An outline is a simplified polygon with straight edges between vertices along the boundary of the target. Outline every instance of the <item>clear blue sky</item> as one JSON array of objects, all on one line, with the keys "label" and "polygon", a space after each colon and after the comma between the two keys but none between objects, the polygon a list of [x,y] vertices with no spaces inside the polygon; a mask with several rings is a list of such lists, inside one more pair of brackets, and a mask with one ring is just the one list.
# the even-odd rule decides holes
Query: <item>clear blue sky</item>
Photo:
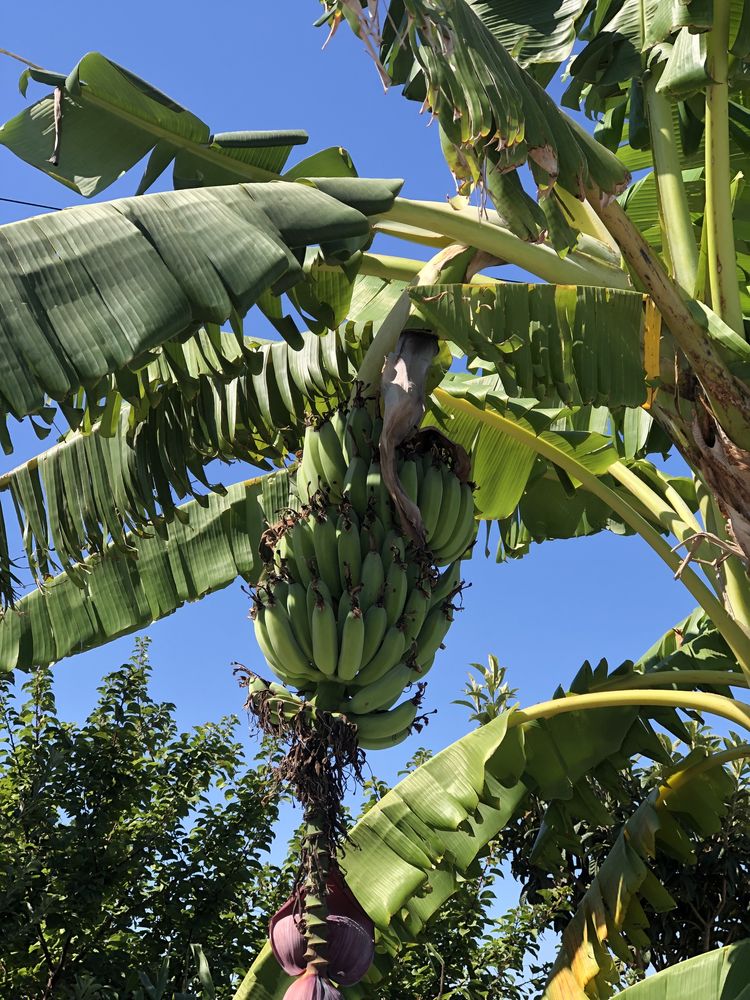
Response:
[{"label": "clear blue sky", "polygon": [[[213,130],[305,128],[311,140],[300,155],[337,143],[349,149],[361,175],[405,177],[405,196],[441,200],[452,192],[451,177],[440,156],[437,133],[413,105],[395,92],[385,96],[372,66],[346,29],[321,53],[324,34],[310,25],[319,10],[314,0],[289,0],[280,4],[218,0],[211,5],[159,3],[104,4],[81,0],[74,9],[56,4],[19,4],[4,11],[0,45],[50,69],[68,71],[88,50],[98,50],[148,80],[208,122]],[[473,585],[430,677],[428,702],[439,711],[426,732],[394,750],[372,755],[376,773],[390,779],[419,744],[438,750],[466,731],[465,709],[450,705],[460,694],[470,661],[485,661],[488,651],[498,655],[525,704],[549,697],[558,683],[570,680],[584,659],[608,658],[612,664],[637,655],[694,606],[689,595],[641,540],[604,535],[536,547],[525,560],[498,566],[478,552],[464,573]],[[151,626],[155,696],[176,702],[180,724],[188,727],[240,709],[242,700],[229,666],[234,659],[260,669],[263,665],[247,618],[248,602],[238,583]],[[56,667],[57,694],[63,718],[82,719],[94,703],[96,685],[105,671],[129,656],[131,636],[66,661]],[[72,193],[19,161],[0,147],[0,195],[63,207],[80,201]],[[22,66],[0,56],[0,120],[8,120],[25,105],[15,85]],[[17,454],[0,460],[6,470],[40,448],[33,435],[16,434]],[[106,199],[133,193],[139,176],[136,169],[105,194]],[[0,223],[35,213],[0,202]],[[226,470],[226,482],[246,478],[240,465]],[[381,244],[385,252],[410,253],[409,247]],[[42,91],[34,84],[28,95],[34,100]]]}]

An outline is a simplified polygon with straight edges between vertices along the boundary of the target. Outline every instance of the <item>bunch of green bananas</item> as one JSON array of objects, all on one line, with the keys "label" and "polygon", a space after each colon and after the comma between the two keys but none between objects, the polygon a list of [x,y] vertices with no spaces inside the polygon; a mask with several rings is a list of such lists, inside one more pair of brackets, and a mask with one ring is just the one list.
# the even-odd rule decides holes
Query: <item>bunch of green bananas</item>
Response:
[{"label": "bunch of green bananas", "polygon": [[327,710],[343,712],[357,726],[360,745],[367,750],[395,745],[409,734],[417,716],[422,692],[396,705],[405,689],[425,678],[453,619],[455,597],[461,589],[460,560],[474,540],[475,528],[472,488],[459,480],[434,444],[424,452],[404,450],[397,473],[407,493],[422,510],[427,546],[414,544],[405,536],[383,482],[376,454],[381,422],[362,404],[336,412],[317,427],[308,427],[295,483],[301,509],[288,514],[274,539],[263,582],[257,587],[253,612],[257,642],[272,669],[284,683],[317,700]]}]

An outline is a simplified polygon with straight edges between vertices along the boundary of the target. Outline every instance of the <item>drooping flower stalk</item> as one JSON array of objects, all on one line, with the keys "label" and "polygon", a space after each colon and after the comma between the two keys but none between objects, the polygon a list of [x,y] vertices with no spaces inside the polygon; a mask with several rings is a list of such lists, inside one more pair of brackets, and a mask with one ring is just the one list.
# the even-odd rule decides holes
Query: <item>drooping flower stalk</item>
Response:
[{"label": "drooping flower stalk", "polygon": [[258,676],[248,673],[246,680],[250,693],[246,707],[253,712],[262,731],[287,744],[287,752],[276,770],[277,781],[290,785],[304,810],[305,831],[301,847],[299,876],[294,892],[270,921],[269,938],[275,956],[287,975],[299,977],[287,992],[285,1000],[340,1000],[341,995],[329,980],[333,979],[340,985],[353,985],[367,972],[374,955],[374,927],[345,882],[336,862],[337,849],[345,833],[341,804],[349,774],[361,781],[362,752],[357,743],[356,728],[343,717],[306,703],[282,702],[267,685],[257,685]]},{"label": "drooping flower stalk", "polygon": [[303,849],[303,856],[307,869],[303,886],[304,898],[304,936],[307,947],[304,956],[306,967],[326,976],[328,972],[328,917],[327,886],[330,862],[330,844],[325,832],[325,818],[317,806],[311,803],[306,814],[306,831]]}]

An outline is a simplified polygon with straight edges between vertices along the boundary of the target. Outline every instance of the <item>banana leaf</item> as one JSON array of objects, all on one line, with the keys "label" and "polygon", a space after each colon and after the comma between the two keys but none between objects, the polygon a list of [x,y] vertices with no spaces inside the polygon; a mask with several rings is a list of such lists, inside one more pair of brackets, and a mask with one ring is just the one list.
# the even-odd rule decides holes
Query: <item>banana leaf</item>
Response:
[{"label": "banana leaf", "polygon": [[[179,500],[192,496],[205,505],[204,489],[225,492],[222,486],[208,482],[205,468],[213,459],[240,460],[265,470],[284,463],[288,455],[300,449],[309,410],[327,411],[345,396],[369,337],[369,326],[362,331],[366,340],[355,339],[352,325],[319,337],[305,333],[302,351],[292,351],[287,343],[246,341],[240,348],[234,336],[205,328],[187,341],[168,345],[155,360],[133,375],[136,403],[122,407],[114,429],[104,419],[88,430],[71,431],[59,444],[0,478],[0,487],[12,501],[30,567],[39,585],[61,566],[77,580],[86,554],[101,553],[111,541],[122,554],[137,554],[126,538],[126,531],[141,533],[152,523],[174,518]],[[6,539],[0,562],[11,565]]]},{"label": "banana leaf", "polygon": [[[504,0],[467,0],[468,5],[487,29],[521,66],[542,82],[546,82],[552,70],[567,58],[575,40],[575,23],[586,5],[579,0],[544,0],[540,3],[521,5]],[[405,0],[391,0],[382,17],[383,25],[380,58],[394,85],[407,85],[415,92],[419,84],[414,80],[415,66],[411,53],[400,41],[408,26]]]},{"label": "banana leaf", "polygon": [[615,963],[609,952],[629,962],[629,945],[648,949],[648,921],[641,900],[656,911],[670,910],[675,904],[648,866],[648,860],[663,850],[682,864],[695,863],[693,837],[704,838],[719,832],[728,799],[736,790],[736,781],[723,766],[724,754],[709,755],[703,749],[693,753],[668,775],[661,785],[653,790],[624,825],[612,849],[601,865],[562,936],[562,943],[543,996],[543,1000],[586,1000],[593,990],[600,998],[611,995],[610,983],[617,978]]},{"label": "banana leaf", "polygon": [[[31,67],[21,76],[24,94],[30,80],[55,88],[63,116],[56,126],[55,92],[40,99],[0,128],[0,143],[33,166],[88,198],[100,193],[150,153],[137,193],[144,193],[172,163],[175,189],[278,179],[293,148],[307,142],[309,136],[302,130],[228,132],[212,134],[209,126],[170,97],[100,53],[89,52],[66,74]],[[341,173],[347,159],[326,151],[311,158],[298,176],[354,175]]]},{"label": "banana leaf", "polygon": [[[179,508],[180,517],[169,523],[154,524],[144,535],[126,534],[125,543],[134,550],[135,559],[127,557],[112,544],[81,562],[76,578],[66,573],[45,581],[45,588],[32,590],[0,618],[0,671],[27,670],[102,645],[118,637],[144,628],[186,604],[231,584],[239,577],[252,584],[257,582],[262,566],[259,554],[260,537],[265,528],[264,495],[268,494],[267,476],[230,486],[224,496],[210,495],[204,504],[193,500]],[[285,471],[273,475],[285,481]]]},{"label": "banana leaf", "polygon": [[445,337],[458,345],[474,366],[489,367],[500,376],[505,394],[544,401],[552,397],[568,404],[636,408],[647,400],[647,386],[641,347],[644,330],[644,299],[640,293],[583,286],[550,285],[498,282],[491,285],[442,285],[417,287],[409,293],[419,313]]},{"label": "banana leaf", "polygon": [[456,373],[448,375],[433,394],[434,405],[427,422],[438,425],[454,440],[463,445],[472,454],[472,475],[477,485],[476,502],[479,518],[489,520],[509,517],[518,506],[539,455],[552,464],[562,467],[572,483],[581,482],[592,476],[602,476],[619,457],[610,437],[597,431],[557,430],[561,420],[571,412],[565,406],[543,407],[533,399],[513,398],[504,395],[499,376],[473,377]]},{"label": "banana leaf", "polygon": [[618,1000],[750,1000],[750,940],[744,940],[682,962],[624,990],[617,994]]},{"label": "banana leaf", "polygon": [[76,208],[0,227],[0,414],[10,413],[19,418],[43,410],[47,397],[66,401],[82,387],[93,393],[102,377],[129,366],[147,351],[193,332],[202,321],[219,324],[242,314],[268,289],[278,293],[303,278],[298,258],[311,243],[320,243],[327,254],[351,253],[351,240],[367,241],[370,223],[358,208],[378,209],[377,189],[383,207],[394,197],[388,184],[363,184],[356,177],[332,180],[335,198],[309,186],[262,184],[172,192]]}]

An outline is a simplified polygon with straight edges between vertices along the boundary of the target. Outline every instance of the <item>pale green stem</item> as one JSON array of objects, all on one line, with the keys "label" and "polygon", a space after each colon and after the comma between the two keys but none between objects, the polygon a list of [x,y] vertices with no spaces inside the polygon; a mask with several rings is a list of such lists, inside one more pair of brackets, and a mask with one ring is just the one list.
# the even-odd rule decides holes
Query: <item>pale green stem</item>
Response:
[{"label": "pale green stem", "polygon": [[616,462],[606,471],[645,506],[655,517],[658,523],[677,537],[681,541],[692,536],[697,531],[702,530],[691,514],[690,522],[686,523],[669,502],[657,493],[634,472],[621,462]]},{"label": "pale green stem", "polygon": [[644,88],[647,103],[655,176],[664,223],[662,227],[663,241],[668,248],[675,279],[688,294],[692,294],[695,286],[698,260],[698,253],[674,131],[671,105],[666,96],[657,92],[657,84],[662,69],[657,69],[648,76]]},{"label": "pale green stem", "polygon": [[603,708],[642,707],[665,707],[689,709],[719,716],[750,731],[750,705],[722,695],[700,692],[663,691],[643,689],[603,692],[567,696],[536,704],[527,709],[520,709],[513,712],[508,721],[508,729],[539,719],[548,719],[571,712]]},{"label": "pale green stem", "polygon": [[386,280],[396,280],[409,281],[417,275],[424,262],[408,258],[378,254],[365,253],[362,256],[358,273],[382,278]]},{"label": "pale green stem", "polygon": [[416,227],[394,222],[382,217],[372,226],[375,232],[408,242],[431,247],[438,249],[449,245],[451,240],[441,234]]},{"label": "pale green stem", "polygon": [[681,785],[695,777],[699,774],[718,766],[733,762],[750,756],[750,744],[741,744],[710,755],[704,759],[689,765],[681,770],[668,776],[664,781],[660,791],[657,806],[661,805],[668,800],[670,792],[676,791]]},{"label": "pale green stem", "polygon": [[[663,527],[670,532],[681,542],[688,541],[703,530],[698,522],[673,488],[665,484],[678,500],[687,517],[682,516],[668,498],[661,496],[630,469],[621,462],[617,462],[607,471],[634,497],[639,500]],[[711,567],[703,567],[717,594],[719,591],[717,578]]]},{"label": "pale green stem", "polygon": [[656,469],[645,467],[641,471],[646,478],[652,483],[655,489],[671,506],[683,522],[693,528],[694,532],[701,532],[703,529],[700,523],[678,492]]},{"label": "pale green stem", "polygon": [[[746,629],[750,628],[750,582],[745,564],[738,556],[731,555],[722,563],[722,570],[724,575],[726,599],[734,616]],[[715,533],[724,541],[729,541],[726,522],[713,496],[709,493],[709,501]]]},{"label": "pale green stem", "polygon": [[[446,405],[464,412],[500,429],[512,439],[519,441],[581,482],[588,491],[599,498],[622,517],[623,521],[642,537],[674,573],[680,570],[682,559],[654,527],[628,503],[624,496],[606,485],[603,481],[583,467],[574,457],[561,451],[531,430],[493,411],[483,410],[467,400],[452,395],[438,387],[433,394]],[[679,579],[705,611],[734,653],[744,673],[750,678],[750,637],[730,615],[705,583],[687,566],[681,570]]]},{"label": "pale green stem", "polygon": [[377,220],[378,224],[390,221],[441,234],[450,239],[486,252],[505,262],[514,264],[552,283],[574,284],[625,289],[632,288],[627,274],[619,268],[607,266],[588,257],[584,259],[573,251],[562,259],[551,247],[523,241],[504,228],[481,218],[477,209],[456,210],[445,204],[397,198],[392,208]]},{"label": "pale green stem", "polygon": [[728,76],[728,54],[730,11],[730,0],[714,0],[712,27],[707,37],[707,70],[711,80],[706,91],[705,130],[705,168],[706,202],[704,225],[708,226],[708,268],[712,307],[734,331],[743,336],[743,322],[737,278],[731,197],[728,102],[729,97]]},{"label": "pale green stem", "polygon": [[681,670],[658,671],[632,674],[625,677],[614,677],[600,684],[592,686],[591,691],[606,691],[625,690],[635,688],[642,689],[676,684],[696,686],[701,684],[732,687],[750,687],[750,681],[746,676],[730,671],[700,670]]}]

